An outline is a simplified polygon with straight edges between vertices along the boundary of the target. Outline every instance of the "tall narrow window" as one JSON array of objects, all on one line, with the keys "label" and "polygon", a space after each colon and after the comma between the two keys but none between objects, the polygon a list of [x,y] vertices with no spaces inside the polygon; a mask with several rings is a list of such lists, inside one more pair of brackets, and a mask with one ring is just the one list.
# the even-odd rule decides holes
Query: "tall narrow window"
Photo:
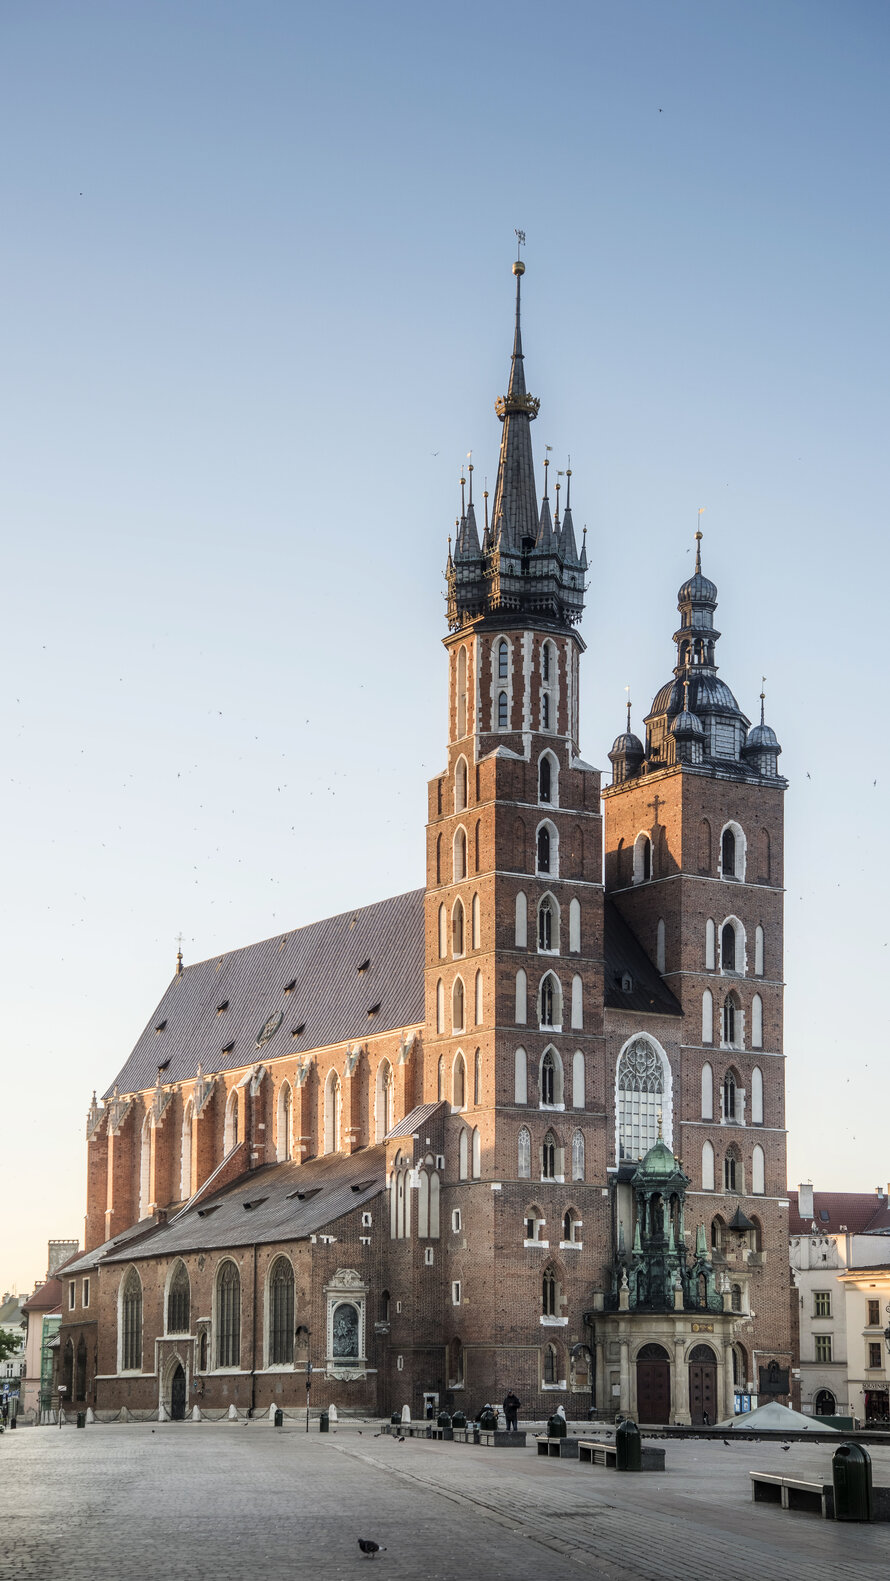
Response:
[{"label": "tall narrow window", "polygon": [[751,1039],[752,1047],[758,1049],[763,1047],[763,1008],[761,996],[755,993],[752,1000],[751,1013]]},{"label": "tall narrow window", "polygon": [[457,830],[454,838],[453,859],[453,875],[455,883],[467,877],[467,862],[466,833],[462,827]]},{"label": "tall narrow window", "polygon": [[540,1025],[547,1028],[561,1026],[561,997],[558,983],[552,973],[548,973],[542,981],[540,992]]},{"label": "tall narrow window", "polygon": [[180,1260],[176,1265],[169,1286],[167,1302],[167,1332],[171,1334],[188,1334],[190,1324],[190,1283],[185,1264]]},{"label": "tall narrow window", "polygon": [[394,1119],[394,1081],[392,1068],[389,1060],[384,1058],[378,1066],[376,1082],[376,1142],[382,1142],[393,1127]]},{"label": "tall narrow window", "polygon": [[121,1370],[126,1371],[140,1371],[142,1366],[142,1287],[139,1275],[135,1268],[130,1267],[124,1278],[121,1302]]},{"label": "tall narrow window", "polygon": [[519,1130],[517,1146],[517,1173],[519,1178],[524,1179],[530,1178],[531,1168],[531,1138],[528,1129],[524,1126]]},{"label": "tall narrow window", "polygon": [[707,1120],[713,1120],[713,1074],[711,1064],[706,1061],[702,1067],[701,1078],[701,1118]]},{"label": "tall narrow window", "polygon": [[438,1034],[444,1034],[445,1028],[445,994],[444,985],[441,979],[437,982],[436,997],[436,1029]]},{"label": "tall narrow window", "polygon": [[553,914],[552,905],[549,899],[545,899],[540,905],[538,915],[538,950],[549,951],[553,949]]},{"label": "tall narrow window", "polygon": [[552,1269],[546,1269],[543,1275],[542,1282],[542,1312],[544,1316],[557,1316],[557,1282],[555,1274]]},{"label": "tall narrow window", "polygon": [[723,1009],[723,1042],[728,1047],[735,1047],[740,1041],[740,1014],[735,997],[731,992],[725,999]]},{"label": "tall narrow window", "polygon": [[455,811],[460,812],[466,810],[468,797],[468,772],[466,760],[462,756],[458,761],[455,774]]},{"label": "tall narrow window", "polygon": [[705,966],[707,970],[711,970],[715,969],[716,963],[716,950],[715,946],[716,934],[714,920],[709,918],[706,923],[705,960]]},{"label": "tall narrow window", "polygon": [[757,925],[755,932],[755,975],[760,976],[764,976],[764,931],[762,925]]},{"label": "tall narrow window", "polygon": [[277,1158],[279,1162],[287,1161],[292,1158],[292,1091],[289,1081],[284,1081],[279,1091],[277,1109]]},{"label": "tall narrow window", "polygon": [[442,883],[442,838],[440,833],[436,840],[435,868],[436,884]]},{"label": "tall narrow window", "polygon": [[457,666],[457,731],[458,739],[464,738],[467,733],[467,658],[466,649],[462,646],[459,651]]},{"label": "tall narrow window", "polygon": [[702,1043],[709,1043],[713,1041],[713,997],[710,990],[706,989],[702,994]]},{"label": "tall narrow window", "polygon": [[444,1056],[440,1056],[437,1068],[437,1097],[439,1101],[444,1101],[445,1093],[445,1065]]},{"label": "tall narrow window", "polygon": [[514,941],[517,948],[527,948],[527,898],[524,892],[520,891],[516,894],[515,905],[515,918]]},{"label": "tall narrow window", "polygon": [[577,1129],[572,1136],[572,1179],[576,1181],[583,1181],[585,1177],[585,1145],[583,1133]]},{"label": "tall narrow window", "polygon": [[764,1119],[763,1106],[763,1077],[761,1069],[755,1066],[752,1071],[751,1082],[751,1116],[752,1124],[762,1124]]},{"label": "tall narrow window", "polygon": [[552,1052],[548,1050],[544,1055],[541,1066],[541,1102],[545,1105],[552,1106],[555,1102],[556,1077],[555,1062]]},{"label": "tall narrow window", "polygon": [[542,699],[542,729],[548,732],[551,728],[551,700],[549,692],[544,692]]},{"label": "tall narrow window", "polygon": [[463,1055],[459,1053],[455,1060],[453,1071],[453,1107],[460,1110],[466,1106],[466,1073]]},{"label": "tall narrow window", "polygon": [[482,1100],[482,1058],[480,1049],[476,1049],[474,1060],[474,1105],[479,1106]]},{"label": "tall narrow window", "polygon": [[549,643],[544,642],[542,652],[542,677],[544,681],[549,681],[551,676],[551,660],[550,647]]},{"label": "tall narrow window", "polygon": [[516,972],[515,993],[515,1020],[518,1025],[525,1025],[527,1020],[527,977],[525,971],[521,968]]},{"label": "tall narrow window", "polygon": [[737,1184],[738,1175],[737,1160],[734,1153],[731,1149],[726,1155],[724,1161],[724,1189],[728,1192],[734,1192],[739,1188]]},{"label": "tall narrow window", "polygon": [[763,1148],[757,1143],[752,1150],[752,1193],[760,1195],[764,1194],[765,1188],[765,1157]]},{"label": "tall narrow window", "polygon": [[541,758],[539,769],[539,801],[546,803],[551,803],[552,776],[551,771],[551,765],[549,757],[545,756]]},{"label": "tall narrow window", "polygon": [[508,701],[506,691],[501,691],[498,696],[498,728],[505,731],[508,727]]},{"label": "tall narrow window", "polygon": [[292,1366],[294,1359],[294,1274],[292,1265],[287,1257],[281,1256],[274,1261],[269,1280],[269,1311],[268,1315],[269,1353],[269,1365]]},{"label": "tall narrow window", "polygon": [[438,951],[440,959],[444,959],[447,954],[447,916],[446,909],[444,904],[440,904],[438,911]]},{"label": "tall narrow window", "polygon": [[508,675],[509,649],[507,641],[503,639],[498,643],[498,675],[499,679],[506,679]]},{"label": "tall narrow window", "polygon": [[702,1190],[714,1190],[715,1184],[715,1169],[714,1150],[710,1141],[705,1141],[702,1148]]},{"label": "tall narrow window", "polygon": [[737,1118],[736,1109],[736,1084],[734,1075],[732,1071],[728,1071],[724,1077],[723,1088],[723,1120],[733,1120]]},{"label": "tall narrow window", "polygon": [[550,873],[551,855],[551,845],[550,832],[545,824],[538,830],[537,843],[537,867],[539,872]]},{"label": "tall narrow window", "polygon": [[184,1202],[188,1200],[192,1193],[191,1183],[192,1167],[192,1138],[194,1107],[191,1098],[184,1104],[181,1132],[180,1172],[180,1200]]},{"label": "tall narrow window", "polygon": [[472,1132],[471,1147],[472,1171],[473,1178],[477,1179],[481,1177],[481,1135],[478,1127],[475,1127]]},{"label": "tall narrow window", "polygon": [[556,1385],[558,1381],[558,1364],[556,1347],[549,1343],[544,1349],[543,1372],[543,1384],[550,1386]]},{"label": "tall narrow window", "polygon": [[239,1094],[237,1089],[232,1089],[227,1102],[224,1137],[224,1151],[227,1153],[233,1150],[239,1143],[240,1118],[239,1113]]},{"label": "tall narrow window", "polygon": [[664,919],[659,919],[657,924],[656,933],[656,962],[658,971],[664,974],[665,968],[666,932]]},{"label": "tall narrow window", "polygon": [[570,903],[569,914],[569,948],[571,953],[580,953],[581,947],[581,906],[577,898],[573,898]]},{"label": "tall narrow window", "polygon": [[468,1133],[465,1127],[460,1130],[459,1143],[459,1176],[460,1180],[466,1180],[469,1174],[468,1153]]},{"label": "tall narrow window", "polygon": [[525,1049],[520,1047],[516,1049],[514,1057],[514,1103],[526,1105],[528,1088],[527,1077],[527,1057]]},{"label": "tall narrow window", "polygon": [[552,1180],[556,1178],[557,1158],[557,1142],[553,1131],[548,1131],[545,1135],[541,1150],[542,1172],[542,1178]]},{"label": "tall narrow window", "polygon": [[479,894],[475,892],[472,902],[472,947],[475,951],[481,947],[481,904]]},{"label": "tall narrow window", "polygon": [[464,909],[463,904],[459,898],[455,903],[452,913],[452,952],[454,956],[462,956],[464,952]]},{"label": "tall narrow window", "polygon": [[484,1020],[484,1004],[483,1000],[484,992],[484,983],[482,971],[478,970],[475,975],[474,1014],[475,1025],[478,1026],[482,1025]]},{"label": "tall narrow window", "polygon": [[736,876],[736,838],[733,829],[728,827],[723,832],[721,842],[721,859],[722,877],[727,878]]},{"label": "tall narrow window", "polygon": [[585,1068],[584,1055],[580,1050],[576,1050],[573,1056],[572,1071],[572,1106],[577,1109],[585,1109]]},{"label": "tall narrow window", "polygon": [[338,1072],[331,1070],[328,1075],[325,1086],[325,1104],[324,1109],[325,1131],[325,1153],[334,1153],[340,1151],[341,1115],[341,1084]]},{"label": "tall narrow window", "polygon": [[226,1368],[236,1368],[240,1366],[240,1277],[236,1264],[227,1260],[218,1272],[216,1294],[216,1366]]},{"label": "tall narrow window", "polygon": [[573,976],[571,990],[571,1027],[576,1030],[583,1030],[583,985],[581,976],[577,974]]},{"label": "tall narrow window", "polygon": [[458,976],[453,984],[452,995],[452,1032],[459,1032],[464,1030],[465,1020],[464,986],[462,981]]},{"label": "tall narrow window", "polygon": [[734,972],[737,968],[736,963],[737,956],[736,941],[736,932],[733,923],[727,921],[721,931],[721,966],[724,971]]}]

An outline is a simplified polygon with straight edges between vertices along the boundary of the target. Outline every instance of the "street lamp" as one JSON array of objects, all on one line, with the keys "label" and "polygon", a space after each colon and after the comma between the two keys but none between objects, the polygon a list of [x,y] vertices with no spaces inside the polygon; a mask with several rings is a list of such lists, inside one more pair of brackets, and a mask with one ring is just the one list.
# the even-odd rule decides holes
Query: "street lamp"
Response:
[{"label": "street lamp", "polygon": [[890,1324],[886,1327],[882,1333],[889,1353],[890,1351]]},{"label": "street lamp", "polygon": [[61,1430],[63,1423],[63,1411],[64,1397],[67,1392],[67,1386],[63,1384],[58,1385],[59,1405],[59,1426]]},{"label": "street lamp", "polygon": [[311,1358],[307,1355],[306,1372],[306,1432],[309,1433],[310,1429],[310,1396],[312,1376],[312,1369]]}]

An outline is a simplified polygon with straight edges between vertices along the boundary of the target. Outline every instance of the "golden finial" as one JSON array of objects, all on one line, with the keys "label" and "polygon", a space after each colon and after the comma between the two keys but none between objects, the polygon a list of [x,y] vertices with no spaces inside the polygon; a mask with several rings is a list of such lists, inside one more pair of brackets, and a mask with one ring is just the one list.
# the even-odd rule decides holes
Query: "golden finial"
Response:
[{"label": "golden finial", "polygon": [[182,950],[183,936],[180,932],[177,936],[177,943],[178,945],[176,961],[176,975],[181,976],[183,972],[183,957]]},{"label": "golden finial", "polygon": [[524,230],[516,229],[513,231],[517,238],[517,258],[512,267],[512,271],[516,277],[524,274],[525,270],[525,266],[521,259],[521,247],[526,243],[526,236]]},{"label": "golden finial", "polygon": [[762,689],[760,694],[761,710],[761,718],[760,722],[763,726],[765,722],[765,716],[764,712],[765,708],[765,687],[766,677],[762,675]]}]

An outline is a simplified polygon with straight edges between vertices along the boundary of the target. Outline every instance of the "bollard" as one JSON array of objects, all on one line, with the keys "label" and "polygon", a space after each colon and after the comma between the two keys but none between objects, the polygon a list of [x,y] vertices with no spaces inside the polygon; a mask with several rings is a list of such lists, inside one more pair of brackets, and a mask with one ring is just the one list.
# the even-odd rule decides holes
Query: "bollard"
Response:
[{"label": "bollard", "polygon": [[639,1429],[631,1419],[625,1418],[617,1425],[615,1434],[616,1456],[616,1469],[620,1471],[641,1471],[641,1456],[642,1444]]},{"label": "bollard", "polygon": [[871,1458],[864,1446],[854,1443],[839,1445],[832,1458],[832,1474],[834,1493],[834,1513],[836,1521],[869,1522],[872,1518],[872,1481]]},{"label": "bollard", "polygon": [[322,1433],[328,1433],[330,1422],[329,1414],[327,1410],[323,1410],[320,1414],[319,1421],[319,1431]]}]

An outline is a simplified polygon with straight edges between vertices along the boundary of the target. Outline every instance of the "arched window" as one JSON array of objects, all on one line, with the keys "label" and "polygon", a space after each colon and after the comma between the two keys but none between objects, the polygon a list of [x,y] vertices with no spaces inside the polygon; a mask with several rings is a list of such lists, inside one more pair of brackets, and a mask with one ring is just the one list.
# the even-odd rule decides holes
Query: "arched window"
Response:
[{"label": "arched window", "polygon": [[702,1027],[701,1036],[704,1044],[713,1042],[713,998],[710,990],[705,989],[702,996]]},{"label": "arched window", "polygon": [[146,1112],[141,1131],[140,1156],[139,1219],[148,1217],[149,1207],[151,1154],[151,1114]]},{"label": "arched window", "polygon": [[216,1289],[216,1367],[235,1368],[240,1367],[240,1277],[238,1269],[234,1262],[227,1260],[221,1266],[217,1274]]},{"label": "arched window", "polygon": [[481,1178],[481,1135],[478,1127],[475,1127],[472,1132],[471,1147],[472,1169],[473,1178]]},{"label": "arched window", "polygon": [[760,1221],[756,1216],[752,1215],[753,1231],[749,1232],[752,1244],[752,1249],[757,1252],[762,1252],[763,1248],[763,1234],[762,1225]]},{"label": "arched window", "polygon": [[541,1152],[541,1169],[542,1179],[553,1180],[557,1178],[558,1146],[557,1140],[553,1132],[548,1130],[543,1140]]},{"label": "arched window", "polygon": [[76,1356],[76,1400],[84,1400],[86,1395],[87,1352],[83,1334],[81,1334],[78,1341]]},{"label": "arched window", "polygon": [[730,1069],[725,1074],[723,1082],[723,1121],[740,1119],[741,1115],[736,1072]]},{"label": "arched window", "polygon": [[206,1372],[208,1365],[208,1332],[205,1328],[200,1331],[198,1357],[198,1370],[202,1372]]},{"label": "arched window", "polygon": [[723,830],[721,841],[721,861],[722,877],[727,878],[736,876],[736,845],[735,834],[731,826]]},{"label": "arched window", "polygon": [[666,953],[666,932],[664,919],[659,919],[656,928],[656,964],[659,972],[664,973],[665,969]]},{"label": "arched window", "polygon": [[751,1014],[751,1046],[756,1049],[763,1048],[763,1009],[762,1000],[759,994],[755,994],[752,999]]},{"label": "arched window", "polygon": [[737,954],[735,925],[731,922],[726,922],[721,929],[721,969],[725,972],[735,972],[737,968],[736,962]]},{"label": "arched window", "polygon": [[454,981],[452,991],[452,1031],[456,1033],[464,1031],[465,1023],[465,1002],[464,985],[461,978],[457,977]]},{"label": "arched window", "polygon": [[542,730],[546,731],[550,731],[551,727],[551,698],[549,692],[544,692],[542,696],[541,723]]},{"label": "arched window", "polygon": [[540,758],[539,769],[539,802],[551,804],[552,784],[552,769],[550,757],[545,755]]},{"label": "arched window", "polygon": [[193,1103],[190,1098],[184,1105],[181,1132],[180,1159],[180,1200],[184,1202],[188,1200],[192,1193],[191,1181],[192,1169],[192,1137],[194,1108]]},{"label": "arched window", "polygon": [[578,1242],[577,1230],[580,1226],[580,1221],[576,1209],[568,1208],[563,1215],[562,1236],[563,1242],[573,1245]]},{"label": "arched window", "polygon": [[294,1359],[294,1324],[295,1284],[293,1267],[287,1257],[279,1256],[274,1262],[270,1272],[268,1288],[268,1366],[292,1366]]},{"label": "arched window", "polygon": [[543,824],[538,830],[537,841],[537,871],[548,874],[551,870],[551,840],[549,828]]},{"label": "arched window", "polygon": [[[481,820],[477,819],[475,823],[474,834],[474,871],[478,874],[481,870],[481,859],[480,855],[481,847]],[[478,768],[477,770],[477,801],[478,799]]]},{"label": "arched window", "polygon": [[573,1056],[572,1069],[572,1107],[578,1109],[585,1109],[585,1068],[584,1055],[580,1050],[576,1050]]},{"label": "arched window", "polygon": [[498,728],[505,731],[508,727],[508,700],[506,691],[501,691],[498,695]]},{"label": "arched window", "polygon": [[742,1300],[742,1289],[740,1285],[734,1283],[731,1287],[731,1308],[733,1312],[741,1313],[743,1309]]},{"label": "arched window", "polygon": [[551,1343],[544,1346],[542,1377],[543,1383],[548,1386],[555,1386],[558,1382],[558,1359],[556,1347]]},{"label": "arched window", "polygon": [[292,1156],[292,1090],[289,1082],[285,1080],[279,1090],[277,1108],[277,1158],[279,1162],[291,1160]]},{"label": "arched window", "polygon": [[468,797],[468,770],[466,760],[462,756],[456,764],[454,793],[455,812],[461,812],[466,809]]},{"label": "arched window", "polygon": [[458,739],[465,737],[467,732],[467,655],[466,650],[463,646],[459,649],[457,664],[457,731]]},{"label": "arched window", "polygon": [[475,1052],[474,1061],[474,1105],[479,1106],[482,1100],[482,1061],[481,1050],[477,1048]]},{"label": "arched window", "polygon": [[459,1137],[459,1180],[467,1180],[469,1172],[468,1155],[468,1133],[466,1129],[462,1127]]},{"label": "arched window", "polygon": [[718,1215],[711,1221],[710,1240],[712,1252],[717,1254],[719,1258],[724,1258],[726,1247],[726,1226],[722,1215]]},{"label": "arched window", "polygon": [[462,956],[464,952],[464,926],[465,922],[463,902],[457,898],[452,909],[452,952],[455,957]]},{"label": "arched window", "polygon": [[542,980],[540,988],[539,1005],[539,1023],[541,1027],[552,1028],[562,1028],[562,999],[561,988],[558,980],[553,973],[547,973]]},{"label": "arched window", "polygon": [[[554,904],[549,896],[545,896],[539,904],[538,913],[538,947],[539,951],[549,952],[558,949],[558,925],[554,928]],[[557,943],[553,944],[556,936]]]},{"label": "arched window", "polygon": [[524,892],[520,891],[516,894],[515,905],[515,923],[514,940],[517,948],[527,948],[527,898]]},{"label": "arched window", "polygon": [[447,915],[444,903],[438,907],[438,953],[440,959],[444,959],[447,954]]},{"label": "arched window", "polygon": [[715,1163],[714,1150],[710,1141],[705,1141],[702,1148],[702,1190],[715,1190]]},{"label": "arched window", "polygon": [[754,970],[756,976],[764,976],[764,931],[762,926],[758,924],[755,930],[755,965]]},{"label": "arched window", "polygon": [[481,969],[476,971],[475,978],[474,1011],[475,1026],[479,1026],[483,1024],[484,1014],[484,981]]},{"label": "arched window", "polygon": [[426,1169],[420,1169],[418,1180],[417,1221],[419,1239],[428,1238],[429,1228],[429,1177]]},{"label": "arched window", "polygon": [[703,874],[710,874],[712,865],[711,848],[711,827],[708,819],[702,819],[699,826],[698,856],[699,872]]},{"label": "arched window", "polygon": [[731,991],[724,1001],[722,1016],[722,1039],[724,1047],[741,1047],[741,1013],[737,996]]},{"label": "arched window", "polygon": [[771,848],[769,832],[765,829],[761,828],[758,840],[759,870],[760,881],[768,884],[771,880]]},{"label": "arched window", "polygon": [[124,1277],[122,1284],[120,1314],[120,1350],[122,1371],[142,1371],[142,1286],[138,1272],[134,1267],[130,1267]]},{"label": "arched window", "polygon": [[546,640],[542,646],[541,665],[542,663],[542,679],[548,682],[551,678],[551,650],[550,645]]},{"label": "arched window", "polygon": [[331,1070],[328,1074],[325,1085],[324,1125],[325,1129],[325,1153],[339,1152],[341,1144],[341,1084],[338,1072]]},{"label": "arched window", "polygon": [[723,1178],[723,1185],[726,1192],[738,1192],[742,1191],[740,1161],[736,1150],[733,1145],[727,1152],[724,1159]]},{"label": "arched window", "polygon": [[233,1150],[239,1143],[240,1135],[239,1093],[237,1089],[232,1089],[227,1100],[224,1134],[224,1150],[226,1154]]},{"label": "arched window", "polygon": [[527,1104],[527,1058],[525,1049],[520,1047],[515,1050],[514,1061],[514,1101],[518,1104]]},{"label": "arched window", "polygon": [[436,996],[436,1030],[439,1035],[444,1034],[445,1028],[445,996],[444,985],[441,979],[437,981]]},{"label": "arched window", "polygon": [[577,898],[573,898],[570,903],[569,914],[569,947],[571,953],[580,953],[581,947],[581,906]]},{"label": "arched window", "polygon": [[508,679],[509,650],[508,643],[502,638],[498,645],[498,679]]},{"label": "arched window", "polygon": [[517,1024],[522,1025],[526,1024],[527,1018],[527,977],[524,969],[520,968],[516,973],[515,994],[515,1020]]},{"label": "arched window", "polygon": [[437,1095],[438,1101],[444,1101],[445,1093],[445,1065],[444,1056],[440,1056],[437,1068]]},{"label": "arched window", "polygon": [[392,1068],[388,1059],[384,1058],[379,1062],[376,1078],[376,1121],[375,1130],[377,1142],[382,1142],[394,1125],[394,1078]]},{"label": "arched window", "polygon": [[707,970],[711,970],[715,969],[716,963],[716,952],[715,945],[716,935],[715,924],[713,919],[708,918],[706,924],[705,959],[705,966]]},{"label": "arched window", "polygon": [[713,1120],[713,1074],[711,1064],[706,1061],[702,1067],[701,1078],[701,1119]]},{"label": "arched window", "polygon": [[430,1200],[429,1215],[429,1230],[430,1238],[438,1239],[440,1235],[440,1182],[438,1174],[434,1172],[430,1174],[429,1189]]},{"label": "arched window", "polygon": [[665,1137],[670,1140],[670,1120],[667,1088],[669,1068],[665,1057],[653,1040],[639,1035],[625,1047],[619,1061],[617,1080],[618,1159],[642,1159],[658,1138],[660,1117]]},{"label": "arched window", "polygon": [[763,1077],[761,1069],[755,1066],[751,1076],[751,1118],[752,1124],[763,1124]]},{"label": "arched window", "polygon": [[[294,1359],[296,1367],[305,1366],[309,1358],[309,1331],[305,1326],[301,1325],[296,1328],[294,1354]],[[387,1320],[388,1318],[388,1292],[382,1292],[387,1300]]]},{"label": "arched window", "polygon": [[167,1332],[171,1334],[187,1334],[190,1330],[190,1281],[184,1262],[178,1260],[174,1268],[168,1289],[167,1302]]},{"label": "arched window", "polygon": [[517,1150],[517,1169],[518,1179],[530,1179],[531,1167],[531,1140],[530,1133],[527,1128],[523,1126],[518,1133]]},{"label": "arched window", "polygon": [[517,818],[514,823],[513,834],[514,862],[514,869],[519,872],[526,872],[526,827],[522,818]]},{"label": "arched window", "polygon": [[540,1101],[542,1105],[550,1107],[557,1105],[562,1106],[564,1101],[563,1086],[563,1074],[561,1060],[555,1050],[548,1048],[541,1059],[539,1082],[540,1082]]},{"label": "arched window", "polygon": [[572,1180],[582,1182],[585,1178],[585,1143],[583,1134],[579,1129],[573,1133],[571,1154],[572,1160]]},{"label": "arched window", "polygon": [[764,1150],[759,1144],[755,1144],[752,1153],[752,1194],[763,1195],[765,1191],[765,1159]]},{"label": "arched window", "polygon": [[452,1086],[452,1107],[462,1111],[466,1106],[466,1071],[464,1058],[462,1053],[458,1052],[453,1065]]},{"label": "arched window", "polygon": [[572,979],[571,994],[571,1028],[578,1030],[583,1029],[583,985],[581,975],[575,974]]},{"label": "arched window", "polygon": [[633,883],[637,884],[649,881],[652,876],[652,841],[646,833],[639,833],[635,839],[633,851]]},{"label": "arched window", "polygon": [[442,882],[442,837],[441,834],[436,837],[436,843],[435,872],[437,885]]},{"label": "arched window", "polygon": [[455,833],[453,847],[453,877],[455,882],[465,879],[467,875],[467,851],[466,834],[463,827],[459,827]]},{"label": "arched window", "polygon": [[542,1315],[547,1316],[558,1316],[558,1305],[559,1289],[556,1274],[552,1267],[548,1267],[544,1272],[542,1278]]},{"label": "arched window", "polygon": [[836,1414],[836,1398],[830,1390],[822,1389],[817,1392],[815,1399],[815,1414],[818,1416],[832,1416]]},{"label": "arched window", "polygon": [[475,951],[481,947],[481,904],[478,892],[473,894],[471,915],[472,919],[472,947]]}]

